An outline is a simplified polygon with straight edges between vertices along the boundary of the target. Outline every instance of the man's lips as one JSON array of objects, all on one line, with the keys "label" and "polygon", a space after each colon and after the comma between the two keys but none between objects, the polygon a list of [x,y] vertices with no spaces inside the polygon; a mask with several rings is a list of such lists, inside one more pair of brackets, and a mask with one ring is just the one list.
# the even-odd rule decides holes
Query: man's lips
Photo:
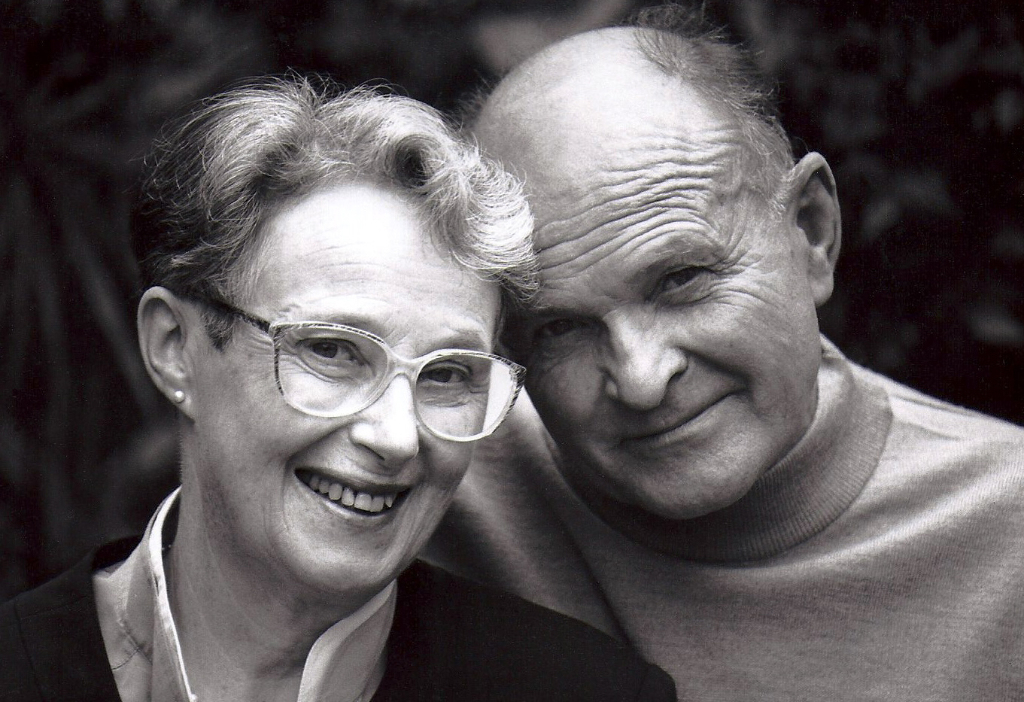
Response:
[{"label": "man's lips", "polygon": [[347,484],[335,478],[307,469],[301,469],[295,472],[299,480],[311,490],[325,499],[357,512],[368,514],[378,514],[389,511],[395,504],[400,502],[408,491],[407,489],[383,489],[371,491]]},{"label": "man's lips", "polygon": [[622,444],[637,443],[641,444],[658,442],[671,439],[673,434],[680,430],[685,429],[696,420],[702,417],[710,410],[718,405],[726,396],[721,396],[692,410],[674,414],[670,417],[664,417],[664,412],[658,413],[663,416],[655,421],[651,421],[627,428],[621,440]]}]

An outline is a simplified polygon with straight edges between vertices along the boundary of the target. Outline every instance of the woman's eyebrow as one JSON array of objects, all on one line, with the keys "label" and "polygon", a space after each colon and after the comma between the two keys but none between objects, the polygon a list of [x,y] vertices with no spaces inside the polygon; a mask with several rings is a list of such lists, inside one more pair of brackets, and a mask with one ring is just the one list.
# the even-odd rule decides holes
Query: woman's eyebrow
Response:
[{"label": "woman's eyebrow", "polygon": [[[338,312],[321,315],[305,315],[301,319],[289,320],[283,323],[337,324],[355,328],[375,335],[389,343],[385,331],[382,327],[379,314],[347,313]],[[490,336],[481,329],[465,328],[452,328],[447,334],[440,334],[431,345],[438,349],[445,348],[463,349],[488,352],[491,346]]]}]

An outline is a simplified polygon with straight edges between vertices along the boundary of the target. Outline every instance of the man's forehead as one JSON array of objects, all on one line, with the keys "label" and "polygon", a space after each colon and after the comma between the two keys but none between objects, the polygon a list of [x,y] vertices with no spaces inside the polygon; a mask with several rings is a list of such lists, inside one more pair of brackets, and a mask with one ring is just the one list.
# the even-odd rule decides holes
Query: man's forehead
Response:
[{"label": "man's forehead", "polygon": [[589,33],[564,41],[527,62],[500,85],[482,113],[476,129],[483,148],[523,180],[536,219],[535,242],[542,251],[591,230],[598,224],[667,205],[666,192],[671,192],[673,205],[680,194],[688,200],[685,209],[700,215],[709,196],[726,185],[724,177],[739,141],[738,131],[712,111],[692,88],[667,75],[643,57],[628,30],[622,28]]},{"label": "man's forehead", "polygon": [[[527,192],[537,197],[569,183],[585,183],[592,173],[606,167],[614,149],[661,149],[659,138],[700,142],[713,135],[717,140],[727,125],[692,88],[669,76],[645,59],[635,44],[632,29],[620,28],[590,32],[567,39],[533,57],[502,81],[484,107],[473,129],[485,150],[527,181]],[[636,160],[653,159],[652,154],[639,154]]]}]

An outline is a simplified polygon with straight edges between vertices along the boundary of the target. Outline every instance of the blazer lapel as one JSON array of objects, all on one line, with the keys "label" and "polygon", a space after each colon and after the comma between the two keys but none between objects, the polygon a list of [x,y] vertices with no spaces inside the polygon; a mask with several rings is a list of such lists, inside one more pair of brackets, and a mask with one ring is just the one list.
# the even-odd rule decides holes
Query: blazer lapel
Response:
[{"label": "blazer lapel", "polygon": [[102,558],[116,562],[118,553],[131,551],[131,542],[120,542],[103,549],[101,554],[83,560],[72,569],[32,593],[17,603],[16,610],[21,625],[22,639],[33,669],[47,672],[40,684],[43,700],[50,702],[88,702],[118,700],[119,696],[107,656],[99,624],[91,583],[93,564]]}]

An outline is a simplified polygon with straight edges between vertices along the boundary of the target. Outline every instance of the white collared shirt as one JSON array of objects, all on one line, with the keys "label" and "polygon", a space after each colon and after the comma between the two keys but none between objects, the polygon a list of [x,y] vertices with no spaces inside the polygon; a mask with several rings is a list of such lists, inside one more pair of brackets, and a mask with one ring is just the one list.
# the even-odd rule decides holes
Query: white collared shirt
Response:
[{"label": "white collared shirt", "polygon": [[[98,571],[92,576],[103,640],[122,702],[197,702],[198,698],[191,689],[169,600],[163,558],[164,547],[168,542],[164,530],[165,519],[177,506],[180,487],[165,499],[152,518],[140,544],[126,560]],[[394,614],[396,583],[392,582],[354,613],[331,626],[315,642],[307,656],[301,678],[298,702],[369,702],[383,677],[386,658],[386,644]]]}]

